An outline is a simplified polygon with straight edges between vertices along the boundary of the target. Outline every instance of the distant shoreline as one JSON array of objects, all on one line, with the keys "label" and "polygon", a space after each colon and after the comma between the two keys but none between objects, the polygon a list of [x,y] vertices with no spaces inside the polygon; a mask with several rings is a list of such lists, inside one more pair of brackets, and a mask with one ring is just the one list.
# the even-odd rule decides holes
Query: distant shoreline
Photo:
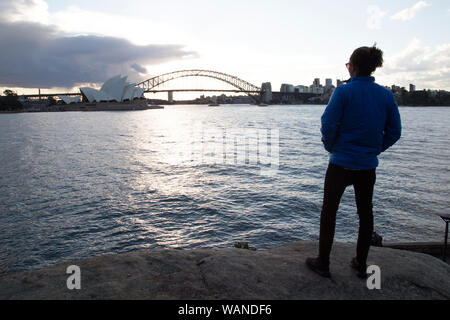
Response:
[{"label": "distant shoreline", "polygon": [[141,102],[135,103],[136,102],[126,103],[114,103],[94,103],[93,104],[83,103],[64,105],[54,105],[46,107],[43,111],[36,108],[27,110],[28,109],[4,110],[0,111],[0,113],[29,113],[52,112],[89,112],[112,111],[138,111],[156,109],[164,109],[164,106],[157,105],[153,105],[146,103]]},{"label": "distant shoreline", "polygon": [[[69,108],[65,110],[13,110],[9,111],[5,110],[1,110],[0,114],[7,114],[30,113],[48,113],[71,112],[91,112],[114,111],[141,111],[155,109],[165,109],[161,106],[150,106],[143,108],[113,108],[109,109],[103,108],[99,109],[91,108],[87,109],[77,108]],[[450,106],[420,106],[416,105],[412,106],[410,105],[399,105],[400,108],[450,108]],[[273,105],[268,105],[271,106],[325,106],[325,104],[275,104]],[[194,106],[209,106],[202,104],[172,104],[163,106],[175,106],[179,105]],[[238,104],[221,104],[221,106],[235,106]]]}]

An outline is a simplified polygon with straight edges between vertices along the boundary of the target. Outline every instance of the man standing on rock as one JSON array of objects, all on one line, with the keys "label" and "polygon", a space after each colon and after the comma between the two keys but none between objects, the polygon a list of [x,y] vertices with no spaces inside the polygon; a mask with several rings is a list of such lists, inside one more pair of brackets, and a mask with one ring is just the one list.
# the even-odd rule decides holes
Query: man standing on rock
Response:
[{"label": "man standing on rock", "polygon": [[375,47],[362,47],[355,50],[346,65],[351,77],[347,84],[337,87],[322,117],[322,140],[325,148],[330,154],[330,160],[325,179],[323,205],[320,221],[320,233],[319,254],[317,258],[307,258],[306,263],[309,268],[323,277],[332,277],[329,270],[330,256],[335,230],[336,215],[341,198],[347,186],[353,185],[359,220],[359,231],[356,256],[351,262],[351,266],[357,271],[357,275],[362,278],[366,277],[366,264],[373,231],[373,223],[372,200],[379,154],[385,151],[399,140],[401,135],[401,122],[398,106],[391,92],[383,87],[375,83],[375,79],[371,76],[374,71],[383,64],[383,52]]}]

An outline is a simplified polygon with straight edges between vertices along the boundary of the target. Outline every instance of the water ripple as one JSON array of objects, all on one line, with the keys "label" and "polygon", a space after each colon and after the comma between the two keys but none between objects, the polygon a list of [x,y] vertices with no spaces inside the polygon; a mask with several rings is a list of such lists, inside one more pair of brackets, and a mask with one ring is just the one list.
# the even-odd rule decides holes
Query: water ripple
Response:
[{"label": "water ripple", "polygon": [[[169,106],[164,112],[82,113],[78,112],[0,115],[0,162],[3,166],[0,178],[0,273],[4,273],[43,267],[59,262],[105,254],[160,247],[165,248],[231,247],[235,241],[247,241],[257,248],[268,248],[291,241],[318,239],[324,175],[329,159],[320,142],[320,119],[324,106],[272,106],[268,109],[249,106],[233,106],[215,109],[198,106]],[[374,200],[375,228],[387,241],[442,241],[443,223],[436,214],[447,212],[450,205],[450,174],[448,139],[450,132],[449,108],[401,108],[405,135],[394,148],[380,157]],[[279,130],[280,140],[279,170],[275,176],[261,176],[259,166],[247,164],[226,164],[222,159],[213,164],[179,158],[194,147],[198,128],[223,130],[245,128]],[[353,187],[344,194],[337,219],[336,241],[355,241],[358,227]],[[220,143],[211,142],[209,146],[221,147]]]}]

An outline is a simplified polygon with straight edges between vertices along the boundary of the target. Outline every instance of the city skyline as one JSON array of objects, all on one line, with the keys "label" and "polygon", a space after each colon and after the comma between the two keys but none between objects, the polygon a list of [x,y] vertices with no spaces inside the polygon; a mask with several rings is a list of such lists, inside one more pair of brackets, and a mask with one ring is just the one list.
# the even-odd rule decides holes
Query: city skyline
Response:
[{"label": "city skyline", "polygon": [[445,1],[399,1],[392,3],[385,1],[346,1],[338,4],[327,1],[308,2],[280,1],[248,1],[244,2],[194,1],[188,3],[176,0],[168,2],[130,0],[125,8],[120,1],[21,0],[17,1],[4,0],[0,5],[1,17],[0,40],[7,45],[1,54],[0,88],[12,88],[23,94],[34,92],[40,87],[46,91],[70,90],[89,84],[98,84],[117,74],[127,75],[132,82],[167,72],[194,68],[215,70],[235,75],[259,86],[264,82],[271,82],[274,89],[285,83],[310,84],[314,78],[341,80],[349,78],[345,65],[355,47],[377,43],[385,53],[385,66],[374,74],[378,83],[386,86],[397,85],[408,88],[412,82],[418,89],[450,90],[450,46],[449,31],[450,5]]}]

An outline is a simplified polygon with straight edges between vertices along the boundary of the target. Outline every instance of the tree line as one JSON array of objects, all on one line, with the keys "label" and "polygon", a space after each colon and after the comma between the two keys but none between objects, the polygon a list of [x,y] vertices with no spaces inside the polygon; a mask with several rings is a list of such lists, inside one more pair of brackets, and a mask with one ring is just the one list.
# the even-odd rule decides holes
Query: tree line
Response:
[{"label": "tree line", "polygon": [[4,90],[2,96],[0,96],[0,111],[13,111],[22,109],[22,105],[18,100],[18,94],[11,90]]},{"label": "tree line", "polygon": [[436,91],[425,90],[409,92],[402,88],[400,91],[395,93],[394,95],[399,105],[408,106],[450,106],[450,92],[442,90]]}]

